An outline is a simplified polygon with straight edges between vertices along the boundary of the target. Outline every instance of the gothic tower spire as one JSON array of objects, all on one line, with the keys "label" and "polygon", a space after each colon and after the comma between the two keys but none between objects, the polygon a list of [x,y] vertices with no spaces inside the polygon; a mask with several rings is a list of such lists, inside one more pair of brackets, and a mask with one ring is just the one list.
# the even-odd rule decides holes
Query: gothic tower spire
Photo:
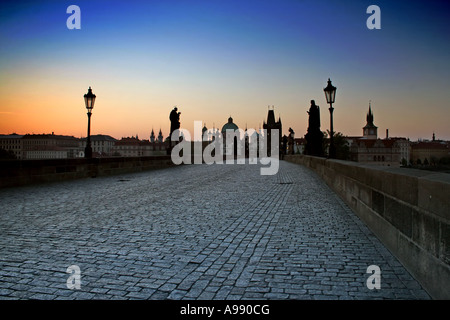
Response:
[{"label": "gothic tower spire", "polygon": [[375,125],[373,123],[374,118],[373,115],[371,108],[371,102],[369,99],[369,110],[366,118],[367,122],[367,125],[373,125],[371,126]]},{"label": "gothic tower spire", "polygon": [[371,102],[369,99],[369,110],[366,117],[366,125],[367,126],[363,127],[363,137],[367,139],[377,139],[377,127],[374,125],[373,120],[374,122],[374,117],[371,108]]}]

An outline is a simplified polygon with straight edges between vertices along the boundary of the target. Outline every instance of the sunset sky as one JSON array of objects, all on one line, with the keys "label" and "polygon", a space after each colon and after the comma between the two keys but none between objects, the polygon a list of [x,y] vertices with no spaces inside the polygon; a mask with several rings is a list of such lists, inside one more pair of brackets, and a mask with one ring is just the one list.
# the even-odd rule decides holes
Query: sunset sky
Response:
[{"label": "sunset sky", "polygon": [[[433,131],[437,138],[450,140],[450,3],[446,1],[335,1],[331,0],[251,1],[216,0],[106,1],[19,1],[1,1],[0,11],[0,134],[51,133],[86,137],[87,119],[83,97],[90,85],[98,98],[93,111],[91,134],[107,134],[117,138],[138,135],[142,139],[148,139],[152,128],[167,136],[169,129],[169,113],[176,104],[181,114],[181,127],[192,132],[195,120],[220,128],[231,115],[238,126],[258,129],[266,118],[268,105],[273,106],[277,117],[281,117],[284,135],[291,126],[299,138],[306,133],[310,100],[315,100],[321,109],[321,130],[329,129],[329,114],[323,90],[329,77],[337,88],[334,116],[334,130],[345,135],[361,136],[370,99],[379,135],[383,139],[388,128],[390,136],[431,139]],[[381,8],[381,30],[368,30],[366,8],[373,3]],[[68,5],[77,4],[81,10],[81,30],[69,30],[66,25]]]}]

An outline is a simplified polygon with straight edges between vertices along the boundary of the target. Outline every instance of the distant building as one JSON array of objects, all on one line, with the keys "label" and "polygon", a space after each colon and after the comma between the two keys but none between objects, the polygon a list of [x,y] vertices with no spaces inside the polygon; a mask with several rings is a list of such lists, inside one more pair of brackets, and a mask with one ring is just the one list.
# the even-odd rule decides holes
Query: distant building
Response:
[{"label": "distant building", "polygon": [[400,154],[399,158],[401,164],[408,164],[410,160],[411,156],[411,143],[409,139],[401,137],[389,137],[388,140],[394,140],[397,142],[399,149]]},{"label": "distant building", "polygon": [[419,141],[412,143],[411,148],[411,158],[410,160],[412,164],[435,164],[439,163],[442,159],[449,158],[450,154],[449,143],[445,141],[437,140],[435,138],[434,133],[432,141]]},{"label": "distant building", "polygon": [[64,159],[68,158],[68,152],[63,148],[55,146],[47,146],[49,147],[41,148],[37,148],[33,150],[28,150],[26,153],[26,159],[30,160],[37,159]]},{"label": "distant building", "polygon": [[[113,151],[112,150],[117,140],[114,138],[108,135],[99,134],[97,135],[91,135],[90,140],[91,140],[92,154],[93,157],[107,157],[112,156]],[[86,145],[86,137],[80,140],[82,140],[82,148],[83,152]]]},{"label": "distant building", "polygon": [[396,140],[366,139],[357,139],[350,147],[350,156],[352,161],[361,162],[371,164],[391,166],[399,167],[401,163],[400,154],[400,146]]},{"label": "distant building", "polygon": [[[115,141],[111,151],[112,156],[133,157],[147,156],[158,155],[164,155],[166,151],[167,144],[163,142],[163,137],[160,129],[158,140],[152,142],[151,140],[141,140],[137,137],[125,137],[119,140]],[[149,138],[152,139],[152,134]],[[154,133],[152,129],[153,137]]]},{"label": "distant building", "polygon": [[[20,135],[16,134],[6,135],[0,135],[0,149],[3,149],[2,156],[7,157],[15,156],[16,159],[55,159],[78,158],[83,158],[87,140],[87,138],[76,138],[72,136],[57,135],[53,134],[32,134]],[[163,142],[163,137],[161,129],[156,140],[152,129],[153,141],[147,140],[141,140],[137,137],[129,137],[118,140],[108,135],[99,134],[90,136],[92,150],[94,158],[117,156],[131,157],[159,155],[165,155],[166,151],[167,143]]]},{"label": "distant building", "polygon": [[0,135],[0,149],[2,149],[8,152],[11,152],[16,158],[17,159],[22,159],[23,157],[23,135],[16,134],[14,133],[15,134],[5,135]]},{"label": "distant building", "polygon": [[119,140],[116,141],[112,149],[113,151],[113,155],[115,156],[130,157],[134,157],[143,156],[144,154],[144,148],[143,148],[139,139],[135,137],[124,137]]},{"label": "distant building", "polygon": [[379,139],[377,131],[378,127],[374,125],[374,117],[369,102],[369,110],[366,117],[366,124],[363,128],[363,137],[346,137],[349,146],[350,154],[350,160],[364,163],[387,166],[392,166],[397,167],[401,165],[402,157],[408,157],[409,149],[409,141],[405,138],[389,138],[387,134],[386,139]]},{"label": "distant building", "polygon": [[78,138],[71,136],[57,135],[53,134],[27,134],[22,137],[22,159],[48,159],[71,158],[79,157],[82,150],[82,141]]}]

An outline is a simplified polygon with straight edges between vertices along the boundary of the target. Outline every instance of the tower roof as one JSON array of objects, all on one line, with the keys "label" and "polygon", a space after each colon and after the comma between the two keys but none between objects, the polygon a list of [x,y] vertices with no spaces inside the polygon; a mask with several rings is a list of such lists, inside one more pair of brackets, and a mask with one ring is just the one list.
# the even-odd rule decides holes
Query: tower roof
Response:
[{"label": "tower roof", "polygon": [[270,110],[270,109],[268,110],[267,123],[269,125],[273,125],[271,126],[275,125],[275,119],[274,110]]},{"label": "tower roof", "polygon": [[268,111],[267,122],[264,121],[263,124],[263,128],[266,129],[270,129],[277,128],[281,129],[281,117],[279,117],[279,121],[277,123],[275,120],[275,116],[273,108],[273,105],[271,110],[270,108]]},{"label": "tower roof", "polygon": [[230,116],[227,123],[223,125],[221,132],[224,133],[227,131],[225,130],[238,130],[238,126],[234,123],[232,117]]},{"label": "tower roof", "polygon": [[366,117],[366,122],[367,122],[365,127],[363,128],[378,128],[374,125],[373,120],[374,122],[374,117],[371,108],[371,102],[369,102],[369,110]]}]

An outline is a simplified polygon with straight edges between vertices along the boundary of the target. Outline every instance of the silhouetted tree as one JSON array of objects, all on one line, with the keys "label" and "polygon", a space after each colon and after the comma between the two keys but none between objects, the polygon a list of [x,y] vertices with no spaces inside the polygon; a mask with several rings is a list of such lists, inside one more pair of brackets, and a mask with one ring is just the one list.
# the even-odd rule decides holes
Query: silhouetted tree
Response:
[{"label": "silhouetted tree", "polygon": [[17,158],[13,151],[11,150],[6,150],[2,148],[0,148],[0,159],[8,160],[17,159]]},{"label": "silhouetted tree", "polygon": [[438,157],[432,156],[431,155],[431,159],[430,163],[431,165],[435,165],[439,162],[437,158]]},{"label": "silhouetted tree", "polygon": [[348,160],[350,159],[350,149],[348,143],[348,142],[343,134],[339,132],[336,132],[334,136],[334,142],[336,149],[336,157],[337,159]]},{"label": "silhouetted tree", "polygon": [[[345,160],[349,160],[350,158],[350,149],[347,141],[345,136],[340,132],[336,132],[338,133],[334,133],[334,142],[336,153],[336,159]],[[324,134],[323,147],[324,153],[328,154],[329,145],[330,143],[330,138],[329,140],[330,133],[328,129]]]},{"label": "silhouetted tree", "polygon": [[407,166],[407,160],[404,158],[402,158],[401,163],[402,166]]}]

